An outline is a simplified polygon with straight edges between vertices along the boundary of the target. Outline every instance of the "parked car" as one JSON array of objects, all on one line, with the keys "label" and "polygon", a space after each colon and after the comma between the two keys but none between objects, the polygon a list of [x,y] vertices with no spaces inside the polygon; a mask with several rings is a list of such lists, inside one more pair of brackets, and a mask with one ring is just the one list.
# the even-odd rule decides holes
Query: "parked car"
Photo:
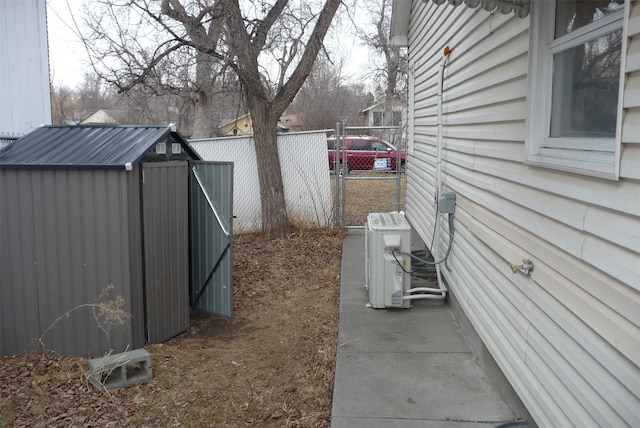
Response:
[{"label": "parked car", "polygon": [[[347,136],[344,140],[346,151],[347,161],[346,166],[347,172],[354,170],[365,170],[396,171],[397,157],[397,148],[390,143],[379,137],[361,136]],[[334,169],[336,149],[336,139],[330,136],[327,140],[329,166],[332,171]],[[406,156],[406,149],[400,150],[400,171],[405,172]],[[342,163],[345,150],[341,147],[339,151],[339,163]]]}]

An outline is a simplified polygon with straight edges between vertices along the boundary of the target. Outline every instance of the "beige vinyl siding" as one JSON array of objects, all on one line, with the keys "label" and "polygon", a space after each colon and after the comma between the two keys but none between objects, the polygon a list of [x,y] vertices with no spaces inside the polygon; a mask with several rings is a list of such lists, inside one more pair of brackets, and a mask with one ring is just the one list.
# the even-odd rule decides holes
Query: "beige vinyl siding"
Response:
[{"label": "beige vinyl siding", "polygon": [[[429,245],[433,232],[438,123],[438,83],[445,45],[453,50],[444,71],[442,177],[445,191],[456,191],[455,239],[448,270],[443,269],[443,275],[488,349],[540,426],[640,426],[640,226],[640,5],[633,5],[626,27],[628,37],[620,177],[618,181],[602,179],[524,164],[528,112],[529,20],[465,8],[414,0],[409,31],[409,54],[414,73],[411,137],[414,145],[407,177],[407,217],[422,239]],[[527,257],[536,264],[531,277],[511,272],[510,264],[519,264]],[[445,233],[437,239],[441,249],[446,248]]]}]

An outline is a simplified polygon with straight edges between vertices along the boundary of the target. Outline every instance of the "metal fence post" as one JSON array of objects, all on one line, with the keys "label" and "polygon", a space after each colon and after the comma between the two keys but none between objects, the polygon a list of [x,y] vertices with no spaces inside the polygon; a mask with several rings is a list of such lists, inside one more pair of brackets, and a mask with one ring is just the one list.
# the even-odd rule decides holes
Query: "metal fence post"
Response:
[{"label": "metal fence post", "polygon": [[348,160],[347,151],[347,146],[346,142],[347,136],[346,123],[342,121],[342,126],[341,133],[342,131],[341,145],[343,152],[343,156],[341,164],[342,165],[341,172],[340,176],[342,181],[342,226],[345,227],[347,226],[347,206],[346,202],[347,192],[347,181],[346,176],[349,172]]},{"label": "metal fence post", "polygon": [[335,138],[334,139],[334,156],[333,169],[335,182],[334,209],[334,227],[338,228],[340,225],[341,216],[340,213],[340,185],[339,178],[341,174],[338,170],[340,150],[340,138],[339,140],[340,132],[340,122],[336,122],[334,133]]},{"label": "metal fence post", "polygon": [[398,125],[396,132],[397,139],[398,141],[396,153],[396,211],[400,212],[401,202],[401,169],[402,167],[401,162],[402,140],[403,142],[401,131],[402,133],[402,124],[401,121]]}]

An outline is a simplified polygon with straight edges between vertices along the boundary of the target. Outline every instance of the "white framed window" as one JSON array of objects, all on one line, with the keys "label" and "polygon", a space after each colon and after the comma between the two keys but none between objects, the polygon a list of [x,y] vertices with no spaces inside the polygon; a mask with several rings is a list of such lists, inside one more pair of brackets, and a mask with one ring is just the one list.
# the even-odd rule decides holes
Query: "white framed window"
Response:
[{"label": "white framed window", "polygon": [[532,14],[529,85],[529,115],[526,163],[614,179],[618,179],[622,115],[622,90],[624,63],[623,51],[626,45],[624,28],[625,14],[624,0],[585,1],[575,0],[536,1],[532,6]]}]

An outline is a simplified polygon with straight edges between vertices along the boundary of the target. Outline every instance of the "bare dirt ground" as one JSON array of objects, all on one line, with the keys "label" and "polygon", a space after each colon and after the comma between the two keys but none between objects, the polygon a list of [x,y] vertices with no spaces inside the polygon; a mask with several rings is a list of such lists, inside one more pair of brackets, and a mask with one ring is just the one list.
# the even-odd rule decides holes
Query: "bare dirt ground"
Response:
[{"label": "bare dirt ground", "polygon": [[[87,380],[88,359],[65,357],[47,353],[13,357],[0,357],[0,427],[180,427],[330,427],[337,334],[341,252],[344,232],[332,230],[299,230],[287,239],[265,242],[259,234],[234,235],[234,316],[231,320],[199,312],[192,312],[189,330],[168,342],[146,346],[152,357],[153,379],[145,384],[103,393],[96,392]],[[365,225],[368,212],[395,211],[396,180],[353,180],[347,182],[347,225]],[[390,178],[390,174],[364,172],[351,174],[352,178]],[[400,182],[404,194],[404,176]],[[404,210],[404,196],[400,205]]]},{"label": "bare dirt ground", "polygon": [[60,356],[48,353],[0,357],[0,427],[112,427],[133,426],[242,427],[247,426],[272,427],[328,427],[330,423],[337,335],[340,263],[344,232],[331,230],[300,230],[286,239],[264,242],[258,234],[234,236],[234,318],[230,320],[194,311],[188,331],[163,344],[148,345],[147,349],[152,356],[153,379],[144,384],[103,393],[96,392],[87,382],[87,360]]}]

